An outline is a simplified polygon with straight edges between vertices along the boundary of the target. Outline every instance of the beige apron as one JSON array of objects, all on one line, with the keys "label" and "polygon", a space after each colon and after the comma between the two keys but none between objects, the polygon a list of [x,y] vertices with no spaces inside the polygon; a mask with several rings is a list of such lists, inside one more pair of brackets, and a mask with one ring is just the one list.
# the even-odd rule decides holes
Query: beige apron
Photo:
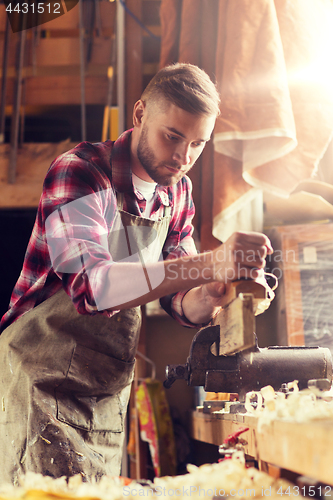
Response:
[{"label": "beige apron", "polygon": [[[110,318],[102,315],[79,315],[66,292],[62,289],[54,295],[18,319],[0,335],[0,458],[0,481],[17,483],[19,476],[30,470],[54,477],[80,474],[87,480],[104,475],[119,476],[124,434],[124,424],[133,373],[141,322],[140,307],[122,311]],[[150,228],[153,239],[157,232],[161,250],[166,237],[170,220],[170,207],[165,207],[164,217],[156,221],[132,215],[121,210],[121,220],[125,229],[131,226]],[[136,239],[139,249],[147,245],[147,230],[138,230]],[[109,247],[112,255],[116,255],[118,243],[112,234],[109,238]]]}]

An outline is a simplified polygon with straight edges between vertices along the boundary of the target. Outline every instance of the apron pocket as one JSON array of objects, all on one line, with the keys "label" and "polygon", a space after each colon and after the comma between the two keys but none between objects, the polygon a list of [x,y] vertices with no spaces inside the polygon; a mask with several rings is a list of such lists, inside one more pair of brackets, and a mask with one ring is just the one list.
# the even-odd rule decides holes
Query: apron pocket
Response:
[{"label": "apron pocket", "polygon": [[135,361],[128,363],[76,344],[65,381],[55,391],[57,407],[57,419],[73,426],[89,431],[96,430],[96,431],[109,430],[115,432],[123,432],[123,416],[126,411],[131,382],[133,378],[133,373]]},{"label": "apron pocket", "polygon": [[124,424],[124,415],[126,411],[126,405],[122,412],[120,397],[118,394],[114,396],[108,396],[98,401],[96,397],[84,397],[71,394],[67,394],[56,391],[57,415],[58,420],[74,427],[87,431],[102,431],[123,432]]}]

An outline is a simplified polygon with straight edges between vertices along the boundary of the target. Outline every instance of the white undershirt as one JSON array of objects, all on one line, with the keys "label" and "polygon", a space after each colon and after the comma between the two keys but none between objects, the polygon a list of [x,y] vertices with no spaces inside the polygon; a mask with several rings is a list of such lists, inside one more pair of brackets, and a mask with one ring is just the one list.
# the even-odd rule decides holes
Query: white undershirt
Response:
[{"label": "white undershirt", "polygon": [[143,180],[137,176],[132,172],[132,178],[134,187],[142,194],[146,201],[146,205],[145,210],[142,214],[144,217],[148,218],[150,217],[154,202],[154,195],[157,183],[153,183]]}]

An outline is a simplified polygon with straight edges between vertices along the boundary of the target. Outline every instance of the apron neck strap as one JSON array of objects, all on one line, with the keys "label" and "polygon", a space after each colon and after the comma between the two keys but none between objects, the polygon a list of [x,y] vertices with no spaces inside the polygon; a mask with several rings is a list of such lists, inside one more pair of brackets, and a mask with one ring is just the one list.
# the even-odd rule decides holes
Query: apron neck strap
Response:
[{"label": "apron neck strap", "polygon": [[164,217],[167,217],[171,216],[171,206],[164,206]]},{"label": "apron neck strap", "polygon": [[[123,209],[124,195],[124,193],[120,192],[116,192],[117,202],[117,207],[118,211],[124,210]],[[171,206],[164,206],[164,210],[163,215],[164,217],[168,217],[171,216]]]},{"label": "apron neck strap", "polygon": [[124,193],[120,192],[116,192],[117,203],[117,207],[118,211],[122,210],[123,208],[124,197]]}]

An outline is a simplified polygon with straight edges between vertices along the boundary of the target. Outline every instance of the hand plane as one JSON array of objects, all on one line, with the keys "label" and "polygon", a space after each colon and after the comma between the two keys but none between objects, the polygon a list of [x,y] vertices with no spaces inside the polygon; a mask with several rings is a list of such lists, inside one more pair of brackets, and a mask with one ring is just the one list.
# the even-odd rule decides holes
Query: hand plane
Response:
[{"label": "hand plane", "polygon": [[329,389],[332,381],[332,357],[329,348],[313,347],[284,347],[280,346],[261,348],[257,346],[255,331],[255,316],[260,305],[265,301],[267,306],[267,291],[265,286],[255,282],[250,282],[241,280],[232,286],[224,297],[223,308],[211,325],[201,328],[194,337],[190,348],[190,352],[186,363],[182,365],[167,365],[166,370],[166,379],[163,386],[169,388],[176,379],[185,379],[190,386],[203,386],[206,392],[238,393],[240,401],[244,400],[246,393],[253,390],[258,390],[267,385],[271,385],[275,390],[279,390],[283,384],[297,380],[300,389],[307,388],[310,380],[325,380],[325,389]]}]

